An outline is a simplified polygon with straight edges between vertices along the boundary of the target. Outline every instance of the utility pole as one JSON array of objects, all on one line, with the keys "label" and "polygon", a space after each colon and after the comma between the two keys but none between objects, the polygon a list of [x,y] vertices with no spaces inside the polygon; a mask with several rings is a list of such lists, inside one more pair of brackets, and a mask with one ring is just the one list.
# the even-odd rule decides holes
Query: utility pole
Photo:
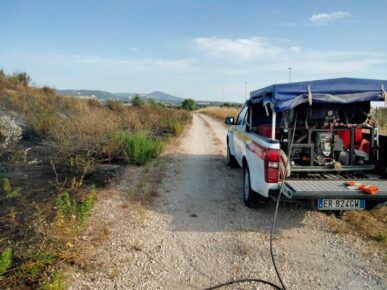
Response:
[{"label": "utility pole", "polygon": [[244,84],[245,88],[245,93],[244,98],[245,96],[245,102],[247,99],[247,83],[245,80]]},{"label": "utility pole", "polygon": [[292,69],[291,67],[288,68],[289,72],[289,83],[291,83],[291,79]]}]

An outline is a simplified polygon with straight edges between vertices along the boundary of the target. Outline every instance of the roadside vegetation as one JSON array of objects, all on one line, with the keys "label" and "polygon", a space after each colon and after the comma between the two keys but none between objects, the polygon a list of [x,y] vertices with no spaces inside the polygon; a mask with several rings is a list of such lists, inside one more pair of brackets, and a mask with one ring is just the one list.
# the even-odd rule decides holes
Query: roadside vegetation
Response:
[{"label": "roadside vegetation", "polygon": [[228,117],[233,117],[236,119],[241,109],[241,107],[240,107],[221,106],[223,107],[208,107],[200,109],[198,112],[208,115],[217,119],[221,121],[223,123],[227,116]]},{"label": "roadside vegetation", "polygon": [[30,86],[31,78],[25,73],[16,73],[9,75],[0,70],[0,288],[34,288],[63,289],[60,273],[55,271],[58,261],[72,263],[77,253],[73,245],[81,233],[100,190],[113,178],[119,174],[125,165],[141,166],[162,153],[164,143],[171,137],[178,136],[191,117],[190,113],[184,110],[170,108],[150,102],[144,103],[140,98],[130,106],[118,101],[109,100],[104,103],[94,99],[84,99],[60,96],[50,87],[36,88]]},{"label": "roadside vegetation", "polygon": [[355,232],[360,235],[364,238],[374,242],[379,246],[386,251],[386,258],[387,256],[387,207],[382,208],[369,211],[350,211],[341,219],[336,218],[331,220],[330,224],[333,232],[340,234],[348,234],[352,232]]},{"label": "roadside vegetation", "polygon": [[387,108],[379,108],[375,110],[376,119],[378,120],[379,125],[381,134],[387,135]]},{"label": "roadside vegetation", "polygon": [[184,99],[181,106],[183,109],[190,110],[195,110],[197,106],[195,101],[193,99],[189,98],[188,99]]}]

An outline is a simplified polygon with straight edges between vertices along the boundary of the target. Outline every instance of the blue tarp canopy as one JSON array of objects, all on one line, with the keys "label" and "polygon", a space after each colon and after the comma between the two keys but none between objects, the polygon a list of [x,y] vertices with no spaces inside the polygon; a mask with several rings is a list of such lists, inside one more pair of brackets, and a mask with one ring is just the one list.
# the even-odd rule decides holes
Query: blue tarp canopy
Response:
[{"label": "blue tarp canopy", "polygon": [[314,104],[316,103],[345,104],[369,101],[381,101],[387,99],[387,80],[360,79],[354,78],[339,78],[335,79],[319,80],[281,84],[276,84],[251,92],[249,103],[258,103],[263,101],[264,105],[270,104],[274,111],[279,112],[286,110],[292,109],[304,103]]}]

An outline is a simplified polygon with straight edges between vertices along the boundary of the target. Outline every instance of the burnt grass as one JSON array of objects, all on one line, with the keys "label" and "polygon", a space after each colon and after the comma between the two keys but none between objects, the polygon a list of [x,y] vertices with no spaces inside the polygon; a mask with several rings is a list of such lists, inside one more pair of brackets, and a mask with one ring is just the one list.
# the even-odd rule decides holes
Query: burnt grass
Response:
[{"label": "burnt grass", "polygon": [[[18,146],[20,151],[30,148],[28,155],[28,162],[38,160],[29,164],[20,159],[16,161],[10,156],[4,156],[0,161],[0,253],[9,247],[13,251],[11,267],[0,281],[0,290],[8,287],[27,288],[36,288],[51,277],[55,262],[43,266],[37,274],[23,270],[27,252],[36,249],[41,249],[43,244],[47,242],[47,237],[35,229],[40,215],[44,216],[46,225],[51,223],[55,216],[55,199],[61,193],[56,184],[57,180],[62,181],[66,178],[66,172],[55,172],[51,164],[47,147],[40,141],[22,140]],[[102,189],[109,181],[120,173],[124,166],[120,164],[102,164],[91,174],[86,176],[84,180],[83,189],[73,193],[80,197],[92,185]],[[9,179],[13,188],[21,187],[21,196],[16,198],[8,199],[4,197],[3,188],[3,182],[5,178]]]}]

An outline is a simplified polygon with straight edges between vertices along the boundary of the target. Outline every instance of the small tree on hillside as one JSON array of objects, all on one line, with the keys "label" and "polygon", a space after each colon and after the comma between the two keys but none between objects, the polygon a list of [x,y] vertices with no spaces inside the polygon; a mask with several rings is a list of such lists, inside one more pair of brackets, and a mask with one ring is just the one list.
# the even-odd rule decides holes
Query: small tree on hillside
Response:
[{"label": "small tree on hillside", "polygon": [[196,108],[196,104],[194,100],[190,98],[186,99],[185,99],[182,104],[182,108],[188,110],[194,110]]},{"label": "small tree on hillside", "polygon": [[139,95],[135,95],[132,100],[133,107],[134,106],[139,107],[143,105],[144,103],[142,99]]}]

